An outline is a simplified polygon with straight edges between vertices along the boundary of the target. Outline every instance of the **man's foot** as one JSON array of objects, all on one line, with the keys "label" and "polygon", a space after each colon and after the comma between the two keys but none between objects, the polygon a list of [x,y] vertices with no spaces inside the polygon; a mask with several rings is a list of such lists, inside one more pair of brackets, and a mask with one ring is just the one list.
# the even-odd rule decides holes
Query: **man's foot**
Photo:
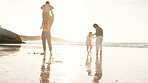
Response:
[{"label": "man's foot", "polygon": [[89,51],[87,52],[88,54],[89,56]]},{"label": "man's foot", "polygon": [[96,55],[98,55],[98,52],[96,52]]},{"label": "man's foot", "polygon": [[100,52],[100,56],[102,56],[102,49]]},{"label": "man's foot", "polygon": [[42,52],[44,53],[41,53],[41,55],[46,55],[46,52]]}]

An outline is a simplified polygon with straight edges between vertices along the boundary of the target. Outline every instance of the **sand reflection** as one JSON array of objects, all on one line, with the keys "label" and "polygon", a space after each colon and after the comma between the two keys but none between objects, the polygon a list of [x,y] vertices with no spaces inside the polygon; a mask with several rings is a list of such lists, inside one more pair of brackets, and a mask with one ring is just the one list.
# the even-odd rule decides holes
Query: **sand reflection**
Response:
[{"label": "sand reflection", "polygon": [[102,74],[102,57],[101,55],[99,59],[98,56],[93,56],[92,54],[88,54],[86,60],[86,72],[89,74],[87,75],[93,77],[92,82],[93,83],[99,83],[100,78],[101,80]]},{"label": "sand reflection", "polygon": [[43,58],[43,60],[41,68],[40,81],[40,83],[50,83],[50,66],[52,63],[52,56],[51,54],[49,60],[46,64],[46,55],[44,55]]},{"label": "sand reflection", "polygon": [[87,55],[86,64],[86,71],[88,72],[88,76],[91,76],[92,74],[91,64],[92,60],[91,54],[89,54]]},{"label": "sand reflection", "polygon": [[97,56],[96,58],[95,65],[95,73],[93,78],[92,83],[99,83],[100,78],[101,80],[102,74],[102,57],[100,56],[99,60]]},{"label": "sand reflection", "polygon": [[0,56],[7,56],[15,53],[19,51],[20,51],[20,49],[21,45],[12,45],[14,44],[10,45],[0,44]]}]

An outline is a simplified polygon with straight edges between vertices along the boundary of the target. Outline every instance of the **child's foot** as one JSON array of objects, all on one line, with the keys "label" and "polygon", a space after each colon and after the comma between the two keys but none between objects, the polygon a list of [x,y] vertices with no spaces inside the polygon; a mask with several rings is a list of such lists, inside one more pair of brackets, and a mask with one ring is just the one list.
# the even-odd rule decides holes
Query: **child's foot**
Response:
[{"label": "child's foot", "polygon": [[90,50],[89,53],[92,53]]}]

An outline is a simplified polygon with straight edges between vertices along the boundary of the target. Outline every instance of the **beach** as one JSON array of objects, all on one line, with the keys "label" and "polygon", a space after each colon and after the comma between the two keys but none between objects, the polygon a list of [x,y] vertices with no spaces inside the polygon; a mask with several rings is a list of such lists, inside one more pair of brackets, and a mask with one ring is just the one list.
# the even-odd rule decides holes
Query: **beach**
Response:
[{"label": "beach", "polygon": [[121,47],[103,46],[103,51],[102,58],[98,57],[98,59],[95,54],[95,46],[93,46],[92,53],[88,55],[86,51],[86,47],[85,45],[73,44],[63,44],[55,43],[51,46],[53,46],[53,50],[52,57],[49,51],[47,51],[46,55],[41,55],[42,51],[42,44],[40,43],[26,43],[24,44],[0,44],[0,83],[147,83],[148,81],[147,77],[148,75],[148,48],[126,47]]}]

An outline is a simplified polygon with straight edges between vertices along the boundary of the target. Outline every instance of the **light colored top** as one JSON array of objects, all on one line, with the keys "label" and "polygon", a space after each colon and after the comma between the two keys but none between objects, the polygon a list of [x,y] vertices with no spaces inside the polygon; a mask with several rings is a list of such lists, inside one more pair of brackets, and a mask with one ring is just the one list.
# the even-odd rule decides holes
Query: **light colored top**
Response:
[{"label": "light colored top", "polygon": [[92,41],[92,35],[91,38],[88,34],[86,41],[86,43],[91,43]]}]

